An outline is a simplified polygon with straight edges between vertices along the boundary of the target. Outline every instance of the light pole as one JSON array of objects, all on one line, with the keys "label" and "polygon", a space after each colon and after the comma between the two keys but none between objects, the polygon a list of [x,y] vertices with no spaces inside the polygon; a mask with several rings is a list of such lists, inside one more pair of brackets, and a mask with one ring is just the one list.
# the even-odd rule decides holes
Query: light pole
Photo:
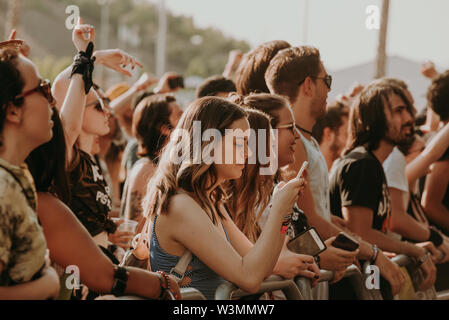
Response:
[{"label": "light pole", "polygon": [[[109,32],[109,10],[110,0],[97,0],[97,2],[101,7],[101,29],[99,45],[100,43],[100,49],[106,49],[108,48]],[[102,67],[101,70],[101,80],[104,87],[108,87],[106,86],[107,78],[107,72],[106,68]]]},{"label": "light pole", "polygon": [[376,63],[376,68],[375,79],[380,78],[385,76],[386,72],[386,68],[387,56],[386,52],[387,30],[388,25],[389,7],[389,0],[383,0],[382,3],[381,21],[380,22],[379,38]]},{"label": "light pole", "polygon": [[8,39],[9,35],[12,30],[17,28],[19,24],[20,11],[21,1],[19,0],[8,0],[7,3],[7,10],[5,22],[5,34],[4,39]]},{"label": "light pole", "polygon": [[158,30],[156,48],[156,73],[158,77],[161,77],[165,71],[166,57],[166,44],[167,22],[166,15],[165,0],[159,0],[159,5],[158,26]]}]

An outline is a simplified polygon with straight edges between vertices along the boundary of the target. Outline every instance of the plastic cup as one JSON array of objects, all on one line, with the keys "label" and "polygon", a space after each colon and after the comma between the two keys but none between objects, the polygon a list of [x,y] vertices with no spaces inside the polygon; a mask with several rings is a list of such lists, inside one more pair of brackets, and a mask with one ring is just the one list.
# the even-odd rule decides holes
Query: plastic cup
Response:
[{"label": "plastic cup", "polygon": [[119,225],[117,230],[121,232],[130,232],[135,233],[138,222],[137,222],[133,220],[124,220],[124,222],[123,223]]}]

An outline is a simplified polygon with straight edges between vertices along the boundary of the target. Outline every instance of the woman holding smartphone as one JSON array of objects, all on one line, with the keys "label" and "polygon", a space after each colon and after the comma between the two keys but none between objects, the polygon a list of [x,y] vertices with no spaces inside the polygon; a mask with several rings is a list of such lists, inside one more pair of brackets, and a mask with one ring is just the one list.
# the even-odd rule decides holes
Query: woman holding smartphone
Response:
[{"label": "woman holding smartphone", "polygon": [[[286,183],[282,183],[274,190],[272,212],[267,221],[265,227],[252,249],[244,245],[248,240],[233,222],[223,203],[227,198],[222,184],[240,177],[248,154],[247,143],[249,126],[245,109],[222,98],[206,97],[194,101],[185,111],[160,159],[157,171],[149,183],[146,197],[144,201],[145,216],[153,221],[150,248],[151,269],[169,272],[187,249],[192,253],[192,260],[180,285],[194,287],[203,293],[207,299],[213,299],[216,288],[226,279],[249,292],[255,292],[267,275],[271,273],[277,261],[285,236],[282,224],[289,219],[292,208],[304,184],[303,180],[293,179]],[[201,161],[193,161],[191,151],[195,149],[195,155],[202,155]],[[245,132],[230,139],[225,134]],[[225,161],[225,154],[233,156],[233,162]],[[184,150],[180,156],[180,150]]]}]

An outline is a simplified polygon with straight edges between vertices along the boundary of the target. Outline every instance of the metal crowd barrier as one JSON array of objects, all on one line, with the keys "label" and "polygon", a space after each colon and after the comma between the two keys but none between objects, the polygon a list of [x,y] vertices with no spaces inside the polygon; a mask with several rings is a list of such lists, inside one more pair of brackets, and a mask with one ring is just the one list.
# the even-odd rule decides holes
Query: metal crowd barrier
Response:
[{"label": "metal crowd barrier", "polygon": [[304,300],[303,296],[293,280],[288,280],[276,275],[272,275],[263,281],[257,293],[249,293],[239,288],[235,285],[227,281],[218,287],[215,293],[215,300],[229,300],[233,298],[239,298],[256,294],[262,294],[262,293],[280,290],[282,291],[288,300]]},{"label": "metal crowd barrier", "polygon": [[[347,268],[345,273],[344,278],[349,278],[358,300],[378,300],[382,298],[375,294],[374,294],[367,289],[365,285],[364,275],[360,271],[355,265],[352,265]],[[311,286],[311,282],[309,279],[302,277],[297,277],[295,281],[302,295],[305,300],[313,300],[313,294]],[[325,270],[321,270],[320,274],[320,278],[319,282],[324,282],[333,280],[334,274],[332,271]]]},{"label": "metal crowd barrier", "polygon": [[[431,288],[425,291],[417,291],[416,289],[416,298],[418,299],[425,300],[423,299],[430,300],[434,300],[438,299],[445,300],[446,298],[443,292],[439,297],[434,287]],[[405,255],[401,254],[394,257],[394,258],[391,259],[400,266],[402,267],[406,267],[414,264],[415,262],[409,257]],[[421,270],[418,270],[415,278],[412,278],[412,282],[415,284],[416,281],[420,281],[424,278],[423,277]],[[411,273],[410,276],[412,276]]]},{"label": "metal crowd barrier", "polygon": [[[202,293],[198,290],[194,288],[181,288],[180,291],[181,292],[182,300],[206,300],[206,299]],[[146,298],[135,296],[127,295],[129,296],[124,296],[116,297],[116,299],[121,300],[147,300]]]}]

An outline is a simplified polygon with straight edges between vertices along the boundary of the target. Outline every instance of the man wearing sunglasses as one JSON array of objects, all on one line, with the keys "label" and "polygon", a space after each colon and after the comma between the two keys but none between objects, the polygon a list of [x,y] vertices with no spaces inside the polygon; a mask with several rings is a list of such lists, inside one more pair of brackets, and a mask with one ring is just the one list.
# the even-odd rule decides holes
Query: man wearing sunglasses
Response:
[{"label": "man wearing sunglasses", "polygon": [[[319,49],[308,46],[299,46],[281,50],[271,61],[265,75],[265,80],[270,92],[286,96],[289,98],[294,115],[297,130],[300,136],[295,153],[295,163],[289,166],[289,170],[298,172],[304,161],[309,161],[308,176],[308,186],[298,201],[298,207],[304,211],[311,226],[315,227],[319,233],[326,241],[327,249],[319,255],[320,268],[335,271],[334,283],[342,278],[347,267],[354,261],[355,253],[335,248],[332,244],[335,236],[345,229],[344,220],[332,217],[330,210],[330,194],[328,168],[318,143],[312,136],[312,129],[318,119],[326,114],[326,100],[332,84],[332,77],[327,74],[320,57]],[[360,251],[356,258],[364,260],[371,260],[374,255],[377,257],[376,264],[379,268],[382,275],[389,280],[393,287],[398,287],[397,276],[400,271],[397,265],[391,261],[376,247],[360,239]]]}]

